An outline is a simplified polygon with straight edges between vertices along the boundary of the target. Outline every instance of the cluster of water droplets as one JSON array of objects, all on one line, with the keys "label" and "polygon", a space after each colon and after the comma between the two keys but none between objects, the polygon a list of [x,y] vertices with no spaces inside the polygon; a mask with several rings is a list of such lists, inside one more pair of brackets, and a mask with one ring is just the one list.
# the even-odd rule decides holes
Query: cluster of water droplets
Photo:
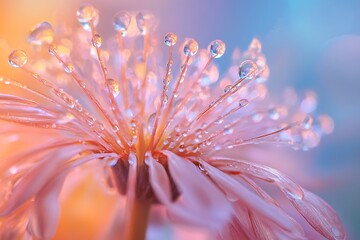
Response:
[{"label": "cluster of water droplets", "polygon": [[[148,38],[153,28],[153,22],[148,14],[140,13],[118,12],[113,19],[113,26],[119,40],[118,51],[104,50],[104,41],[96,29],[99,19],[99,11],[91,5],[84,5],[77,10],[78,21],[85,30],[85,39],[90,38],[88,49],[94,66],[90,78],[94,78],[94,82],[90,83],[85,79],[80,78],[84,66],[71,60],[71,49],[65,46],[55,39],[53,27],[46,21],[34,27],[27,40],[32,44],[47,47],[50,53],[59,63],[63,70],[80,86],[87,97],[92,101],[90,105],[103,115],[99,118],[93,109],[87,110],[73,97],[52,81],[44,78],[26,66],[28,60],[27,55],[23,50],[14,50],[9,56],[9,64],[14,67],[24,69],[65,103],[67,109],[64,115],[55,123],[64,125],[79,118],[83,120],[97,136],[105,141],[109,137],[113,137],[116,144],[124,148],[136,145],[139,139],[138,133],[143,131],[143,139],[150,137],[151,147],[172,149],[180,154],[195,154],[230,148],[244,144],[276,141],[289,143],[297,146],[301,142],[304,150],[316,146],[322,134],[332,132],[332,120],[326,116],[319,116],[315,122],[311,116],[316,107],[316,97],[309,93],[300,104],[300,109],[293,111],[291,107],[278,104],[268,105],[269,100],[263,101],[266,97],[267,89],[264,84],[268,77],[269,72],[260,42],[255,38],[244,53],[233,54],[233,64],[230,68],[229,73],[219,77],[218,68],[212,61],[223,56],[226,49],[225,43],[220,40],[214,40],[204,49],[200,49],[196,39],[187,39],[181,47],[181,65],[178,76],[173,77],[173,49],[178,41],[178,36],[171,32],[166,34],[163,41],[169,48],[169,57],[164,69],[153,67],[145,61],[153,62],[156,56]],[[134,32],[134,25],[143,41],[141,58],[127,47],[128,42],[135,41],[127,35]],[[123,68],[121,79],[113,73],[119,72],[118,62],[111,63],[111,59],[120,59]],[[155,74],[164,72],[163,81],[156,82],[160,77]],[[97,93],[109,93],[108,96],[97,95]],[[148,100],[156,102],[150,106]],[[291,119],[291,113],[297,117]],[[149,48],[154,55],[149,55]],[[241,137],[234,133],[242,133]],[[144,131],[139,130],[143,125]],[[111,130],[107,131],[109,125]]]}]

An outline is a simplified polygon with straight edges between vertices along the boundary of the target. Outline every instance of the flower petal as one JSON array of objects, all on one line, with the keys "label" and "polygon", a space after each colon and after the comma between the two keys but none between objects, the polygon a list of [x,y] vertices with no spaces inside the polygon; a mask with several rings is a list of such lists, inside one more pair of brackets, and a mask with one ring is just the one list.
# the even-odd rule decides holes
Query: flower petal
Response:
[{"label": "flower petal", "polygon": [[232,172],[234,169],[240,173],[247,174],[251,176],[256,177],[269,182],[274,182],[280,189],[294,206],[303,216],[309,223],[312,226],[321,234],[329,239],[344,239],[346,235],[340,220],[334,210],[324,201],[319,197],[314,194],[303,189],[281,173],[276,170],[266,166],[248,162],[241,160],[231,160],[225,158],[212,163],[218,164],[216,163],[222,162],[223,167],[219,167],[224,171],[231,166]]},{"label": "flower petal", "polygon": [[41,239],[51,239],[55,235],[60,215],[60,209],[59,202],[58,198],[66,176],[66,173],[63,173],[46,185],[36,197],[33,206],[33,211],[30,218],[29,225],[32,233],[36,238]]},{"label": "flower petal", "polygon": [[324,236],[329,239],[346,239],[346,233],[343,227],[339,218],[336,213],[326,202],[316,195],[308,191],[304,190],[304,197],[301,199],[289,199],[295,207],[300,213],[308,222],[317,231]]},{"label": "flower petal", "polygon": [[214,184],[192,163],[188,160],[184,159],[169,151],[162,151],[168,158],[169,169],[171,176],[180,192],[180,196],[176,202],[167,205],[171,217],[175,218],[177,221],[202,227],[207,227],[214,230],[218,229],[219,230],[229,221],[232,210],[230,205],[226,198]]},{"label": "flower petal", "polygon": [[256,213],[257,215],[267,219],[281,228],[296,235],[301,236],[303,232],[301,226],[291,220],[291,218],[281,209],[274,205],[267,202],[262,199],[257,195],[249,190],[233,178],[217,169],[204,161],[201,161],[204,167],[210,176],[228,195],[232,200],[236,201],[240,201],[242,204]]}]

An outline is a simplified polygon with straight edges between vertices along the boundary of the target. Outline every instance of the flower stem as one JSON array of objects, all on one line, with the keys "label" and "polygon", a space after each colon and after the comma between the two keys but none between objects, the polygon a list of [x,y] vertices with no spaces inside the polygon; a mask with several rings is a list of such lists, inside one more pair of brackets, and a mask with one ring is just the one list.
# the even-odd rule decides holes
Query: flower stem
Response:
[{"label": "flower stem", "polygon": [[150,210],[150,206],[151,206],[150,202],[141,199],[135,198],[134,202],[132,204],[131,208],[130,217],[125,230],[125,240],[141,240],[145,239],[147,227],[148,218]]}]

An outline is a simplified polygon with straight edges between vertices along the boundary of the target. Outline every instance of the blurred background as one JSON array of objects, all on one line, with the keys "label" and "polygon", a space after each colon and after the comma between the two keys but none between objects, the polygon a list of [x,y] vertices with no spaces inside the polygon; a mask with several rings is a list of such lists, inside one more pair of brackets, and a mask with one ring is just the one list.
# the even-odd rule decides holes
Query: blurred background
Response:
[{"label": "blurred background", "polygon": [[[217,62],[223,72],[230,63],[232,51],[237,47],[245,49],[253,37],[259,37],[271,71],[269,86],[272,91],[279,92],[289,86],[294,87],[298,93],[311,89],[317,91],[319,112],[326,113],[333,117],[336,126],[333,134],[325,137],[319,147],[308,152],[296,152],[299,160],[311,165],[304,176],[311,176],[322,183],[308,187],[321,196],[335,208],[347,229],[350,239],[360,239],[360,106],[360,1],[305,0],[301,1],[281,0],[276,1],[210,0],[184,0],[180,1],[170,0],[135,1],[131,0],[87,0],[101,10],[99,32],[105,34],[112,32],[112,16],[119,10],[149,10],[159,17],[158,35],[162,36],[169,31],[177,33],[180,38],[193,37],[199,41],[200,46],[205,47],[212,40],[221,38],[227,45],[227,53]],[[77,0],[52,1],[48,0],[0,0],[0,74],[10,77],[17,74],[8,67],[7,57],[10,50],[16,48],[27,48],[26,36],[30,28],[41,21],[76,23],[75,11],[83,1]]]}]

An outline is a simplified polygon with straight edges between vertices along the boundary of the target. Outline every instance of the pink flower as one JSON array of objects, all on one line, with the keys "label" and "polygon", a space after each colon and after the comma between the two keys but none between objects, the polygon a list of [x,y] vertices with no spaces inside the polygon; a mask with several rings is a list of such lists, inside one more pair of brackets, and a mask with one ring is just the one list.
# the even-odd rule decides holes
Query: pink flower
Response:
[{"label": "pink flower", "polygon": [[[323,133],[331,133],[333,126],[332,120],[324,114],[315,118],[311,116],[316,107],[316,93],[310,92],[300,101],[292,90],[288,90],[283,97],[269,98],[265,84],[270,73],[259,41],[255,38],[244,53],[234,52],[232,66],[222,78],[214,61],[225,53],[225,44],[219,40],[212,41],[206,50],[198,50],[198,43],[193,39],[187,39],[180,49],[181,59],[173,64],[174,50],[178,36],[169,32],[165,37],[165,44],[169,47],[166,68],[162,67],[161,52],[152,33],[157,21],[152,15],[139,13],[134,15],[120,11],[114,18],[116,36],[107,42],[107,50],[102,46],[106,44],[96,29],[99,18],[97,9],[85,4],[77,12],[78,19],[84,29],[77,31],[63,27],[55,29],[47,22],[41,23],[32,30],[28,39],[34,47],[35,57],[30,59],[23,50],[14,50],[9,57],[9,64],[25,71],[33,78],[24,83],[0,77],[0,84],[9,88],[9,93],[0,93],[0,118],[3,122],[0,133],[10,142],[23,134],[29,136],[23,150],[2,160],[0,167],[2,178],[0,183],[3,189],[0,208],[0,216],[4,219],[0,225],[1,238],[33,237],[40,239],[49,239],[55,235],[61,211],[59,197],[64,182],[70,172],[91,162],[99,163],[97,171],[101,172],[110,188],[116,189],[119,198],[126,198],[126,206],[121,218],[113,221],[120,226],[109,227],[107,238],[144,239],[149,211],[156,205],[161,205],[174,223],[203,228],[216,232],[219,239],[303,239],[318,233],[303,231],[310,226],[327,239],[345,239],[345,232],[334,210],[319,197],[301,187],[277,170],[255,162],[246,156],[249,144],[288,145],[306,150],[317,146]],[[268,193],[277,188],[307,222],[295,221],[296,213],[284,206]],[[41,56],[44,49],[49,51],[50,56]],[[172,77],[177,68],[180,73]]]}]

